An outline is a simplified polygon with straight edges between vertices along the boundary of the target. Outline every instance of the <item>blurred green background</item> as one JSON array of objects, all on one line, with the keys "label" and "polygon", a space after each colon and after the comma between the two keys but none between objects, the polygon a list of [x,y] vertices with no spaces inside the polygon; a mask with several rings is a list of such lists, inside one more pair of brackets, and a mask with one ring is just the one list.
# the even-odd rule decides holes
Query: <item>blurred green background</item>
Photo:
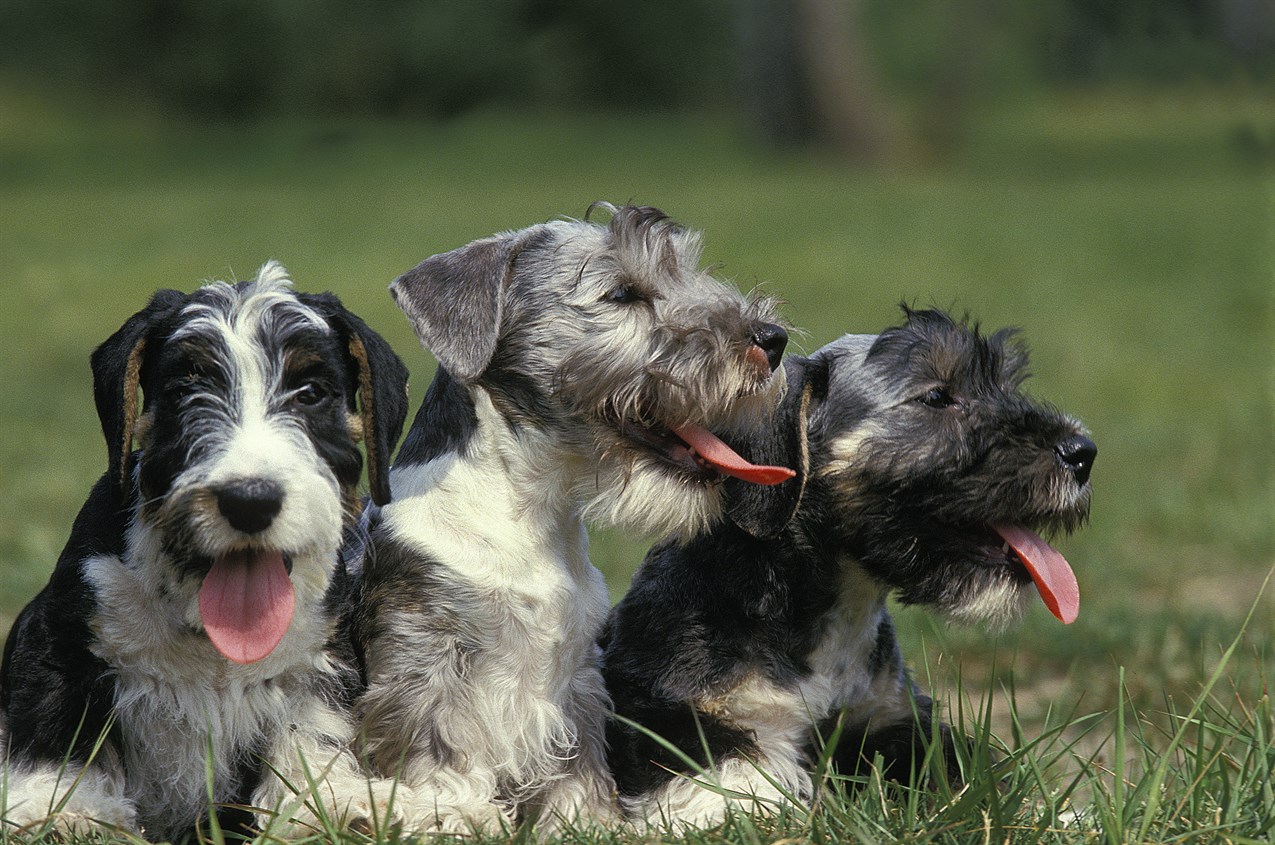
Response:
[{"label": "blurred green background", "polygon": [[[1137,700],[1192,693],[1257,601],[1235,684],[1242,698],[1258,694],[1244,668],[1258,662],[1272,678],[1275,585],[1257,598],[1275,557],[1275,8],[1263,0],[953,0],[659,0],[638,4],[537,0],[342,3],[263,0],[106,4],[77,0],[9,0],[0,7],[0,329],[5,344],[0,373],[0,627],[43,585],[87,490],[106,465],[86,366],[89,353],[160,285],[188,289],[209,278],[247,278],[269,257],[284,261],[303,290],[331,289],[387,336],[412,367],[415,405],[434,367],[385,293],[388,281],[423,258],[493,232],[583,211],[595,199],[656,205],[706,235],[705,257],[724,277],[783,297],[797,352],[810,351],[844,332],[875,332],[899,320],[898,302],[970,310],[988,326],[1019,325],[1034,350],[1032,391],[1083,418],[1099,443],[1092,527],[1060,543],[1080,577],[1081,620],[1064,630],[1042,608],[1006,635],[954,629],[918,610],[900,614],[910,660],[942,690],[958,672],[976,690],[992,669],[1014,669],[1020,704],[1034,720],[1050,705],[1099,710],[1114,700],[1117,665]],[[593,553],[618,598],[645,544],[598,530]]]}]

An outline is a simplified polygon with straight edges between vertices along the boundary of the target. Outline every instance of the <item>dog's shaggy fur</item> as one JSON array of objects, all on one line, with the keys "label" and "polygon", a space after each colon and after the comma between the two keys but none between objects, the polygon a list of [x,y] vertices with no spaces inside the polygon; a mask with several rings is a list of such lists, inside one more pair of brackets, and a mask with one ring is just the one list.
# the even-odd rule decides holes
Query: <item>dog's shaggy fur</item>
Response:
[{"label": "dog's shaggy fur", "polygon": [[391,473],[395,502],[373,515],[358,636],[368,662],[369,690],[361,702],[366,755],[377,772],[400,775],[416,794],[419,826],[450,831],[541,815],[556,820],[605,820],[614,813],[614,788],[604,759],[603,734],[608,702],[599,672],[596,639],[610,605],[603,578],[588,560],[584,515],[649,532],[688,531],[707,524],[719,512],[721,481],[671,431],[689,422],[720,431],[774,407],[782,381],[774,373],[786,338],[766,300],[750,300],[698,268],[698,239],[652,208],[610,208],[609,226],[563,220],[495,236],[429,259],[394,282],[391,291],[441,365]]},{"label": "dog's shaggy fur", "polygon": [[[276,812],[304,827],[315,815],[301,801],[323,804],[331,817],[365,821],[384,811],[390,784],[368,785],[352,752],[353,722],[348,709],[360,681],[343,616],[350,604],[350,581],[340,549],[359,516],[360,440],[366,440],[373,498],[388,503],[387,458],[406,415],[406,370],[384,341],[330,295],[295,294],[283,268],[271,262],[250,283],[213,283],[189,295],[164,289],[92,355],[95,397],[108,447],[109,467],[81,511],[49,584],[21,613],[8,639],[0,679],[9,823],[34,823],[55,812],[54,824],[69,830],[97,820],[160,839],[189,835],[213,803],[260,808],[257,816],[227,807],[218,813],[221,824],[237,829],[271,822]],[[261,586],[261,566],[275,566],[273,590],[293,593],[295,608],[268,654],[236,654],[212,634],[208,584],[237,562],[250,573],[240,585]],[[305,790],[304,765],[320,780],[319,795],[294,795],[283,781]],[[139,416],[138,387],[146,400]]]},{"label": "dog's shaggy fur", "polygon": [[[916,690],[901,660],[885,601],[892,591],[905,603],[928,605],[959,620],[1003,625],[1019,615],[1035,593],[1027,570],[992,527],[1000,524],[1069,532],[1087,517],[1094,447],[1075,420],[1022,394],[1026,354],[1007,331],[988,336],[937,311],[908,312],[906,324],[875,336],[846,336],[807,358],[787,361],[789,393],[769,433],[738,444],[750,458],[800,467],[800,476],[773,489],[745,488],[727,504],[729,519],[689,541],[670,542],[652,550],[611,619],[605,640],[605,677],[618,714],[660,735],[707,768],[720,787],[767,802],[811,795],[812,754],[839,719],[843,729],[834,760],[848,774],[881,753],[887,776],[906,779],[931,731],[931,701]],[[610,757],[624,806],[643,819],[697,825],[721,819],[728,805],[720,794],[674,774],[688,768],[646,733],[618,720],[609,729]],[[950,776],[959,775],[949,747],[946,760]]]}]

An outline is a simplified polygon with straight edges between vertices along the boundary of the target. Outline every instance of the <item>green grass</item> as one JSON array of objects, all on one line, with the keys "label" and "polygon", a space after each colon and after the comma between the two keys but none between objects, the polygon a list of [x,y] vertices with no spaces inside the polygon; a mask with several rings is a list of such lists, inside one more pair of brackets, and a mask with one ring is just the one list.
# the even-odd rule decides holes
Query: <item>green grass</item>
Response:
[{"label": "green grass", "polygon": [[[1275,593],[1256,594],[1275,561],[1275,148],[1275,99],[1243,91],[1113,92],[1055,97],[1003,109],[978,123],[966,148],[949,162],[911,161],[864,171],[812,154],[775,154],[753,147],[728,120],[710,116],[473,114],[455,122],[287,121],[235,125],[176,121],[127,104],[106,105],[0,85],[0,335],[5,339],[0,388],[0,585],[0,627],[41,587],[105,455],[91,398],[87,355],[160,285],[189,289],[205,278],[246,277],[267,257],[283,260],[304,290],[333,289],[397,347],[413,369],[413,402],[421,397],[433,364],[385,293],[388,281],[423,257],[496,231],[562,215],[579,216],[594,199],[653,203],[706,233],[705,258],[743,287],[761,286],[786,300],[798,352],[812,350],[842,333],[876,331],[898,320],[898,301],[967,308],[990,326],[1019,325],[1034,350],[1032,390],[1085,420],[1099,445],[1092,526],[1060,544],[1077,571],[1082,593],[1081,619],[1064,629],[1040,607],[1021,627],[1000,636],[951,628],[920,610],[900,611],[906,655],[952,712],[968,697],[991,707],[990,733],[1027,743],[1003,765],[1026,779],[1021,805],[1007,809],[864,792],[809,821],[741,822],[732,842],[797,836],[830,841],[855,832],[865,841],[966,842],[974,835],[1018,841],[1113,841],[1173,837],[1168,805],[1178,801],[1200,827],[1240,813],[1241,792],[1269,819],[1272,797],[1235,786],[1270,761],[1271,711],[1264,684],[1275,675]],[[1059,786],[1053,777],[1070,777],[1091,835],[1040,828],[1031,819]],[[599,530],[593,556],[619,597],[644,550],[641,543]],[[1110,773],[1122,758],[1130,778],[1167,759],[1158,805]],[[1197,806],[1215,777],[1226,808]],[[1228,663],[1222,657],[1251,606],[1255,612]],[[1072,713],[1095,714],[1094,727],[1057,721]],[[1174,755],[1158,756],[1184,727]],[[1053,752],[1030,743],[1052,736]]]}]

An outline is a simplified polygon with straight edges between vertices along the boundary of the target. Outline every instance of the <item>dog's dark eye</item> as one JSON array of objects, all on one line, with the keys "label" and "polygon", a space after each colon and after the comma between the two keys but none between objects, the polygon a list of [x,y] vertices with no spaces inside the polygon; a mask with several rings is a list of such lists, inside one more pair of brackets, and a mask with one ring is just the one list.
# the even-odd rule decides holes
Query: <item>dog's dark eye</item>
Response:
[{"label": "dog's dark eye", "polygon": [[304,384],[294,393],[293,398],[296,403],[305,406],[315,406],[320,404],[327,399],[329,394],[321,385],[316,382],[311,381]]},{"label": "dog's dark eye", "polygon": [[939,387],[931,389],[916,399],[921,403],[929,407],[939,409],[950,407],[958,403],[945,388]]},{"label": "dog's dark eye", "polygon": [[603,298],[606,301],[621,304],[628,304],[647,300],[645,294],[636,286],[628,283],[624,283],[616,286],[605,294]]},{"label": "dog's dark eye", "polygon": [[190,396],[198,392],[210,389],[210,380],[201,371],[191,370],[169,383],[169,391],[172,395],[182,398]]}]

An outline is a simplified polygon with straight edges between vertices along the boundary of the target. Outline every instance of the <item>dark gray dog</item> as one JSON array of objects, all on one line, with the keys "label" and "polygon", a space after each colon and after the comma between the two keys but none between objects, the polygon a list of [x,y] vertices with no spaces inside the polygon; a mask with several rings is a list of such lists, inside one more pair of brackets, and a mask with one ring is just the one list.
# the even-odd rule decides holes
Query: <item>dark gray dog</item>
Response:
[{"label": "dark gray dog", "polygon": [[[703,764],[706,744],[719,787],[768,802],[811,795],[811,763],[817,727],[826,735],[838,717],[845,727],[834,760],[845,774],[881,753],[889,776],[906,778],[930,731],[931,701],[917,691],[902,663],[885,600],[893,590],[904,603],[929,605],[959,620],[1005,625],[1020,615],[1036,592],[1064,623],[1075,619],[1080,595],[1068,563],[1034,532],[1071,531],[1086,520],[1095,447],[1077,421],[1022,394],[1026,353],[1007,330],[989,336],[938,311],[907,311],[906,324],[875,336],[846,336],[808,357],[786,361],[789,393],[770,433],[736,444],[750,459],[799,467],[799,476],[774,488],[739,487],[727,505],[730,518],[691,540],[653,548],[611,619],[605,641],[604,673],[617,713],[654,731]],[[610,759],[625,808],[648,820],[704,825],[722,818],[727,805],[719,793],[672,773],[687,770],[681,759],[638,730],[617,721],[609,730]],[[949,747],[948,770],[957,775]]]},{"label": "dark gray dog", "polygon": [[772,302],[749,299],[699,268],[698,237],[651,208],[611,208],[610,225],[561,220],[491,237],[431,258],[398,279],[391,291],[441,365],[390,474],[395,500],[373,516],[359,641],[367,657],[369,689],[362,702],[366,755],[378,772],[401,776],[415,799],[412,826],[445,831],[497,825],[535,812],[582,822],[614,816],[614,790],[602,748],[607,706],[596,641],[610,605],[605,582],[588,558],[584,514],[647,531],[693,533],[720,514],[722,478],[732,473],[765,481],[766,469],[745,466],[711,433],[763,418],[777,406],[783,387],[779,362],[787,334],[773,322]]}]

